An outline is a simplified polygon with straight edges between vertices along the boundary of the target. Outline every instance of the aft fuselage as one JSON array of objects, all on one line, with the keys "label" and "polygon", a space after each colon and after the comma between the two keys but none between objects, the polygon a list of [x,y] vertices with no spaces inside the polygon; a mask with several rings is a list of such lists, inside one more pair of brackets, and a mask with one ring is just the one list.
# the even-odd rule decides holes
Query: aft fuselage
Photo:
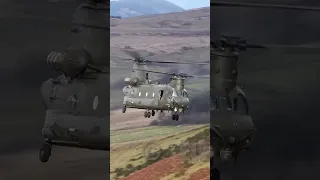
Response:
[{"label": "aft fuselage", "polygon": [[247,100],[243,92],[240,87],[236,86],[234,89],[227,94],[225,93],[221,93],[217,90],[213,91],[214,95],[212,101],[212,107],[210,116],[211,122],[211,127],[213,131],[212,137],[213,135],[214,137],[212,145],[215,151],[216,156],[219,156],[223,159],[228,159],[233,156],[234,157],[238,156],[239,152],[247,149],[250,145],[252,141],[254,129],[254,125],[249,110]]},{"label": "aft fuselage", "polygon": [[188,107],[189,103],[189,99],[188,98],[177,96],[174,92],[173,94],[174,89],[168,85],[154,84],[145,84],[134,87],[126,86],[123,90],[125,96],[124,97],[123,105],[129,108],[143,109],[154,110],[162,110],[175,111],[182,112]]}]

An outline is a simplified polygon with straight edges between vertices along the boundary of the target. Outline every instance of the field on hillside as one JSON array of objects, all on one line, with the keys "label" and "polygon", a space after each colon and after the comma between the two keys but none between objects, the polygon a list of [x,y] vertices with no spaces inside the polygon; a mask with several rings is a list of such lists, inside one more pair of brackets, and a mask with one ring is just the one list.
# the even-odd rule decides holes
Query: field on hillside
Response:
[{"label": "field on hillside", "polygon": [[[190,139],[189,141],[195,141],[196,143],[201,140],[209,142],[209,135],[205,133],[210,127],[207,125],[186,125],[175,127],[176,126],[161,127],[161,126],[141,128],[127,130],[115,131],[111,131],[111,149],[110,160],[111,166],[110,170],[112,180],[125,176],[131,175],[151,166],[155,163],[161,163],[161,161],[171,157],[174,155],[172,147],[178,146]],[[209,164],[207,160],[202,161],[192,161],[186,169],[182,165],[181,167],[190,173],[199,168],[209,168]],[[148,158],[150,153],[155,153],[153,157],[159,157],[161,158],[153,161],[155,162],[150,163]],[[173,174],[180,172],[173,172],[166,175],[167,172],[163,172],[163,178],[167,176],[167,180]],[[179,153],[183,153],[189,149],[184,147]],[[196,141],[192,139],[196,137]],[[207,143],[205,147],[209,147]],[[184,159],[181,163],[185,163]],[[186,173],[187,178],[188,173]]]}]

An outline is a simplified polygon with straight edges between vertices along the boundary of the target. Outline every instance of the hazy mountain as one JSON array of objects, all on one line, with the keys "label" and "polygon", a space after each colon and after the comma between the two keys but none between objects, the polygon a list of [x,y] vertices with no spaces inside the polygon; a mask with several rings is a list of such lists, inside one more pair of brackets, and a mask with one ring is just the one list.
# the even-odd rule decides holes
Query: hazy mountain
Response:
[{"label": "hazy mountain", "polygon": [[168,1],[173,3],[181,7],[186,10],[195,9],[195,8],[210,7],[210,0],[168,0]]},{"label": "hazy mountain", "polygon": [[179,12],[184,10],[184,9],[172,3],[165,0],[119,0],[115,1],[110,1],[110,12],[111,16],[121,16],[122,18],[138,16],[143,15],[156,14],[160,14],[174,12]]}]

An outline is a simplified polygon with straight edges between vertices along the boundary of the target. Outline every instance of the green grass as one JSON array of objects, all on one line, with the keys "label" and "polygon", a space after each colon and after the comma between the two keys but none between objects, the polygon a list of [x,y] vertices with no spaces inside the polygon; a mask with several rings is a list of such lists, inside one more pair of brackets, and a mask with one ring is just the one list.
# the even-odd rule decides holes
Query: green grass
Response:
[{"label": "green grass", "polygon": [[123,130],[111,131],[111,136],[110,134],[111,142],[112,143],[119,143],[133,141],[146,139],[154,137],[158,137],[172,135],[176,134],[193,129],[199,126],[200,127],[204,125],[198,125],[196,126],[153,126],[142,128],[133,129],[127,130]]},{"label": "green grass", "polygon": [[[151,127],[151,129],[147,128],[142,128],[134,130],[127,130],[128,134],[120,135],[126,131],[115,131],[111,132],[111,138],[115,135],[121,136],[125,137],[133,134],[130,134],[138,131],[144,132],[148,132],[152,134],[150,131],[152,129],[156,132],[160,132],[164,130],[169,130],[173,133],[165,135],[165,137],[161,136],[154,136],[144,141],[140,142],[134,140],[130,141],[132,143],[117,144],[115,143],[111,144],[110,161],[111,166],[110,167],[110,179],[115,179],[116,175],[115,170],[119,168],[125,168],[130,164],[134,167],[144,164],[146,160],[144,152],[144,149],[148,143],[156,143],[163,149],[167,149],[170,145],[179,144],[185,142],[185,140],[195,136],[200,133],[209,128],[209,125],[198,125],[194,126],[190,126],[191,129],[189,130],[185,129],[179,132],[169,127]],[[180,127],[183,128],[188,128],[190,127]]]}]

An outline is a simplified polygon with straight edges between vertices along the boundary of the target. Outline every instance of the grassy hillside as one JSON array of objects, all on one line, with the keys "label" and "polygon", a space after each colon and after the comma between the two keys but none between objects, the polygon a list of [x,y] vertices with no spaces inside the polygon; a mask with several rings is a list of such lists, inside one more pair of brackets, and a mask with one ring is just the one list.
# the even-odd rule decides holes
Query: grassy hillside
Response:
[{"label": "grassy hillside", "polygon": [[[197,126],[182,126],[180,130],[176,131],[172,128],[178,128],[176,127],[157,127],[145,128],[134,130],[127,130],[127,136],[132,136],[138,133],[145,133],[149,138],[142,136],[135,137],[133,141],[127,141],[127,143],[113,143],[111,147],[110,159],[111,165],[110,169],[111,179],[116,179],[122,176],[126,176],[134,172],[144,168],[164,158],[169,157],[173,154],[183,152],[177,150],[179,149],[186,150],[178,147],[184,143],[195,143],[201,140],[209,139],[209,129],[208,125],[204,125],[200,126]],[[126,133],[122,132],[112,132],[111,138],[113,139],[116,137],[125,137]],[[151,160],[147,160],[146,156],[154,155],[156,154],[158,155],[156,159]],[[149,153],[144,152],[149,147],[153,147],[156,148]],[[159,134],[165,133],[165,136],[155,136],[155,134]],[[121,142],[121,140],[117,141]]]}]

